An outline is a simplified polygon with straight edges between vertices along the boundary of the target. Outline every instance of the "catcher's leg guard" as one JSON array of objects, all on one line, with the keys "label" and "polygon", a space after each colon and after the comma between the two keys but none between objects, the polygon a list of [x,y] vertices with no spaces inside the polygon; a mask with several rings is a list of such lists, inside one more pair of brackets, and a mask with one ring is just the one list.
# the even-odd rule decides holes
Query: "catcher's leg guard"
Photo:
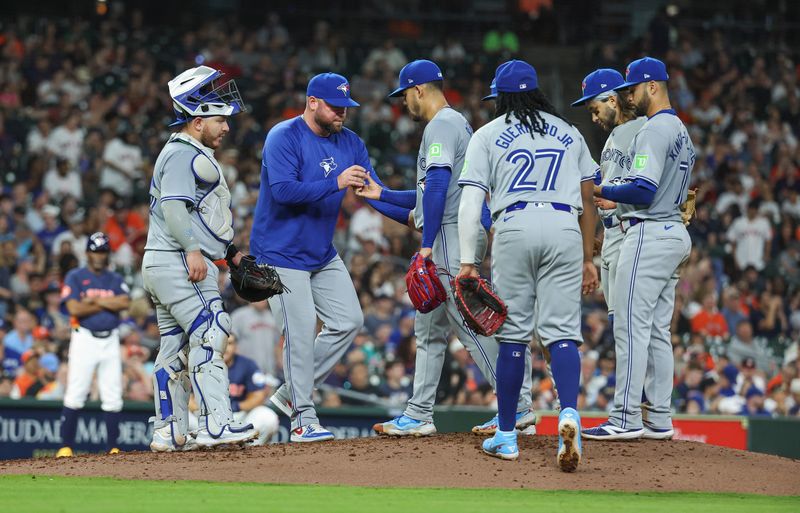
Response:
[{"label": "catcher's leg guard", "polygon": [[188,339],[181,328],[177,327],[161,335],[160,349],[155,362],[153,378],[155,411],[154,424],[154,430],[158,430],[169,426],[169,435],[174,446],[181,446],[185,444],[188,431],[188,406],[190,390],[190,382],[187,369]]},{"label": "catcher's leg guard", "polygon": [[229,398],[229,383],[226,366],[223,357],[231,325],[230,316],[223,310],[221,298],[214,298],[197,317],[190,328],[189,341],[189,359],[195,396],[200,407],[199,427],[207,430],[212,438],[220,437],[225,427],[233,421]]}]

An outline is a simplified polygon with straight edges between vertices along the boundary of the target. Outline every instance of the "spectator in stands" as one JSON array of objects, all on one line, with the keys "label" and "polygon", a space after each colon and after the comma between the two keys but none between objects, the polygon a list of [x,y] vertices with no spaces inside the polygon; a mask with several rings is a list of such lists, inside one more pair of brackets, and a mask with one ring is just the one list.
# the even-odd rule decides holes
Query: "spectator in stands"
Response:
[{"label": "spectator in stands", "polygon": [[60,200],[66,196],[71,196],[75,198],[82,198],[82,184],[80,175],[72,166],[71,162],[62,156],[55,159],[55,167],[47,172],[44,178],[43,188],[55,200]]},{"label": "spectator in stands", "polygon": [[396,407],[404,407],[411,395],[412,391],[412,387],[411,378],[405,374],[405,368],[404,363],[398,360],[394,360],[387,363],[385,367],[383,383],[379,387],[378,394],[382,397],[388,400],[389,405]]},{"label": "spectator in stands", "polygon": [[743,320],[737,325],[735,334],[731,339],[727,348],[727,354],[732,362],[737,365],[743,365],[745,360],[749,359],[753,361],[758,368],[767,371],[770,369],[771,361],[762,344],[756,341],[754,337],[752,324],[747,320]]},{"label": "spectator in stands", "polygon": [[753,200],[747,205],[747,214],[737,218],[733,223],[728,231],[727,237],[734,249],[733,251],[738,269],[743,270],[751,264],[758,271],[763,270],[770,255],[769,244],[772,238],[772,231],[768,220],[758,213],[760,204],[758,200]]},{"label": "spectator in stands", "polygon": [[113,190],[119,197],[130,200],[133,195],[135,182],[144,178],[143,173],[143,157],[137,133],[131,126],[123,125],[119,130],[120,134],[106,144],[102,157],[103,167],[100,176],[100,188]]},{"label": "spectator in stands", "polygon": [[21,358],[22,368],[17,374],[10,397],[15,399],[23,397],[30,397],[35,398],[37,393],[44,387],[46,383],[42,376],[42,369],[40,365],[40,356],[36,351],[29,349],[22,354]]},{"label": "spectator in stands", "polygon": [[717,298],[715,293],[709,292],[703,299],[701,310],[691,319],[692,332],[705,336],[712,337],[719,337],[728,338],[729,334],[729,329],[725,318],[721,312],[717,309]]},{"label": "spectator in stands", "polygon": [[353,395],[347,394],[341,394],[341,399],[343,404],[356,405],[372,404],[379,394],[379,389],[370,382],[370,377],[367,365],[363,363],[356,363],[350,367],[347,380],[344,385],[345,390],[357,393]]},{"label": "spectator in stands", "polygon": [[28,310],[21,306],[17,306],[12,325],[13,329],[4,336],[3,343],[7,358],[16,356],[20,359],[18,364],[22,363],[21,358],[24,353],[33,347],[33,340],[32,331],[35,326],[35,320],[32,314]]}]

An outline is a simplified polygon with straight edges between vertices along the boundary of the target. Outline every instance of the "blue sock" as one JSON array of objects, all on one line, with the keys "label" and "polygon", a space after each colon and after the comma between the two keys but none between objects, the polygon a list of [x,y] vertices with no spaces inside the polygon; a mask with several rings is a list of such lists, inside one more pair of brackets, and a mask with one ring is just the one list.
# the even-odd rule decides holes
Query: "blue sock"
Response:
[{"label": "blue sock", "polygon": [[609,325],[609,326],[613,337],[614,329],[614,315],[613,313],[609,313],[608,315]]},{"label": "blue sock", "polygon": [[500,431],[511,431],[515,430],[517,404],[524,376],[526,349],[522,344],[499,342],[499,349],[496,372],[497,376],[498,422]]},{"label": "blue sock", "polygon": [[105,412],[104,417],[107,433],[107,442],[106,446],[107,450],[117,447],[117,442],[120,433],[119,424],[120,412]]},{"label": "blue sock", "polygon": [[571,340],[560,340],[551,344],[549,347],[551,358],[551,368],[562,410],[566,408],[577,409],[577,401],[579,389],[581,365],[579,352],[576,343]]},{"label": "blue sock", "polygon": [[71,409],[64,406],[62,410],[60,432],[62,440],[62,446],[69,447],[73,447],[75,441],[77,426],[78,414],[78,410]]}]

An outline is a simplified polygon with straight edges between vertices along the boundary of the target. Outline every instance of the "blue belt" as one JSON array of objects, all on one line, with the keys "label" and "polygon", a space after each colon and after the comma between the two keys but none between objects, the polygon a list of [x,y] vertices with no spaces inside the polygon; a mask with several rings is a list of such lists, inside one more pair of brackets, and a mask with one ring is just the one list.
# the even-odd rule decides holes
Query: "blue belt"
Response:
[{"label": "blue belt", "polygon": [[509,206],[505,209],[505,213],[509,213],[514,211],[521,210],[525,209],[529,203],[547,204],[551,205],[553,209],[567,212],[571,212],[571,207],[567,204],[552,202],[531,202],[519,201]]},{"label": "blue belt", "polygon": [[645,221],[645,219],[643,219],[632,217],[634,218],[627,218],[622,220],[620,224],[620,229],[623,233],[632,227]]},{"label": "blue belt", "polygon": [[610,229],[619,224],[619,219],[612,215],[601,219],[604,226],[606,229]]},{"label": "blue belt", "polygon": [[87,328],[83,328],[91,332],[92,336],[96,337],[97,338],[108,338],[113,333],[113,329],[111,330],[90,330]]}]

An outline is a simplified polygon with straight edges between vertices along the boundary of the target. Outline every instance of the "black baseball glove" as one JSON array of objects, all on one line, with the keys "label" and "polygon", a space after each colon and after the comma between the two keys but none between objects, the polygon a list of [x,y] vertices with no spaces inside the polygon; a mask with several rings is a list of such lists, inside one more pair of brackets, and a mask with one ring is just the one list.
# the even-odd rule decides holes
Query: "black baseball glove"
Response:
[{"label": "black baseball glove", "polygon": [[229,261],[231,280],[235,292],[242,298],[249,302],[258,302],[269,298],[275,295],[283,293],[286,289],[282,283],[276,269],[266,264],[258,264],[254,256],[248,255],[242,257],[238,266]]}]

